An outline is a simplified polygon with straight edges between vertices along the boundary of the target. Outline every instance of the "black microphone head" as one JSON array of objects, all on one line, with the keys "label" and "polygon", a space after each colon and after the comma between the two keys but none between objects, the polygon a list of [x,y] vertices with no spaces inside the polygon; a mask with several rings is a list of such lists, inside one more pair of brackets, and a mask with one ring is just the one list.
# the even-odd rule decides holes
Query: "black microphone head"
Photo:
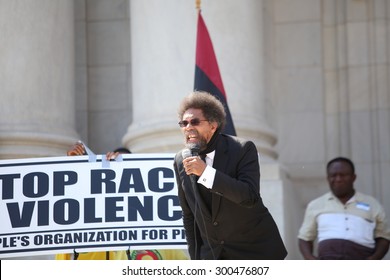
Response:
[{"label": "black microphone head", "polygon": [[187,148],[182,150],[182,155],[183,159],[187,158],[192,156],[191,150]]},{"label": "black microphone head", "polygon": [[193,156],[197,156],[199,155],[200,147],[197,143],[191,143],[187,145],[187,148],[190,149],[192,157]]}]

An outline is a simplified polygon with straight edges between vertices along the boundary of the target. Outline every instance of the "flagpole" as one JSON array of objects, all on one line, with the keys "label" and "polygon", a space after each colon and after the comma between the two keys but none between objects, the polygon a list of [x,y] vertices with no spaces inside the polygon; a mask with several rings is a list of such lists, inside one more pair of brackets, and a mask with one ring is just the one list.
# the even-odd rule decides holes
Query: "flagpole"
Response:
[{"label": "flagpole", "polygon": [[200,12],[201,6],[201,0],[197,0],[195,1],[196,5],[196,8],[198,12]]}]

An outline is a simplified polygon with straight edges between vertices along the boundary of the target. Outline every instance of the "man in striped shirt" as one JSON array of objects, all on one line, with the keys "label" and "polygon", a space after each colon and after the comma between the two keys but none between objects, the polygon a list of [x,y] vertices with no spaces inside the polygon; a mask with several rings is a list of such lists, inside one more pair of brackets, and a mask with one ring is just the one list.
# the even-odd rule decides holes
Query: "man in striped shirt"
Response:
[{"label": "man in striped shirt", "polygon": [[[389,248],[390,236],[390,229],[387,224],[384,209],[377,200],[372,197],[356,191],[353,185],[356,178],[355,170],[353,162],[347,158],[339,157],[330,161],[327,165],[327,178],[331,191],[327,193],[309,203],[306,210],[303,223],[299,231],[298,237],[299,247],[301,253],[305,259],[346,259],[350,260],[357,259],[382,259],[386,254]],[[318,243],[317,250],[317,256],[313,254],[315,241]]]}]

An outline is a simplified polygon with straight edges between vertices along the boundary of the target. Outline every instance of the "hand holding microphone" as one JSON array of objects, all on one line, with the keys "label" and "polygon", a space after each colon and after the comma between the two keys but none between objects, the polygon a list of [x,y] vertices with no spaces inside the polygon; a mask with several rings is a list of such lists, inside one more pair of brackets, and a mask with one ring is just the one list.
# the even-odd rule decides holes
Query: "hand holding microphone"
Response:
[{"label": "hand holding microphone", "polygon": [[201,176],[204,171],[206,167],[206,163],[201,159],[199,157],[199,146],[194,144],[187,148],[182,151],[183,163],[184,168],[187,175],[192,175]]}]

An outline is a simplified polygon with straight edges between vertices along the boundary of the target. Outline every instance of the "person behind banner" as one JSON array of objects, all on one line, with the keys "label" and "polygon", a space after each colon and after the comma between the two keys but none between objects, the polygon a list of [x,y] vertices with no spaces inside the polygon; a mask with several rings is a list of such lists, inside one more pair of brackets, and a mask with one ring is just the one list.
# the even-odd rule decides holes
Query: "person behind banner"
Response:
[{"label": "person behind banner", "polygon": [[189,252],[191,259],[199,259],[232,260],[245,259],[282,260],[288,255],[274,219],[263,203],[260,193],[260,172],[258,152],[253,142],[221,133],[226,121],[225,109],[220,101],[209,93],[196,91],[185,97],[178,109],[179,125],[184,135],[186,149],[178,152],[175,157],[174,164],[180,202],[183,214],[183,220]]},{"label": "person behind banner", "polygon": [[[299,249],[305,259],[350,260],[363,259],[378,260],[383,258],[386,254],[389,248],[390,230],[386,222],[386,216],[383,208],[375,198],[356,191],[353,185],[356,178],[354,163],[349,159],[342,157],[337,157],[328,162],[326,170],[330,191],[322,196],[311,201],[307,206],[303,222],[299,231],[298,238]],[[318,257],[313,254],[315,240],[317,244]]]},{"label": "person behind banner", "polygon": [[[158,250],[138,250],[116,251],[108,251],[100,252],[102,251],[92,252],[76,252],[76,251],[72,254],[67,253],[65,254],[57,254],[55,257],[56,260],[69,260],[73,259],[82,260],[188,260],[189,258],[184,250],[176,249],[162,249]],[[87,155],[86,147],[80,142],[76,142],[67,152],[67,156],[74,156]],[[129,154],[132,152],[128,149],[123,147],[119,147],[113,151],[106,153],[106,160],[113,160],[120,154]]]}]

